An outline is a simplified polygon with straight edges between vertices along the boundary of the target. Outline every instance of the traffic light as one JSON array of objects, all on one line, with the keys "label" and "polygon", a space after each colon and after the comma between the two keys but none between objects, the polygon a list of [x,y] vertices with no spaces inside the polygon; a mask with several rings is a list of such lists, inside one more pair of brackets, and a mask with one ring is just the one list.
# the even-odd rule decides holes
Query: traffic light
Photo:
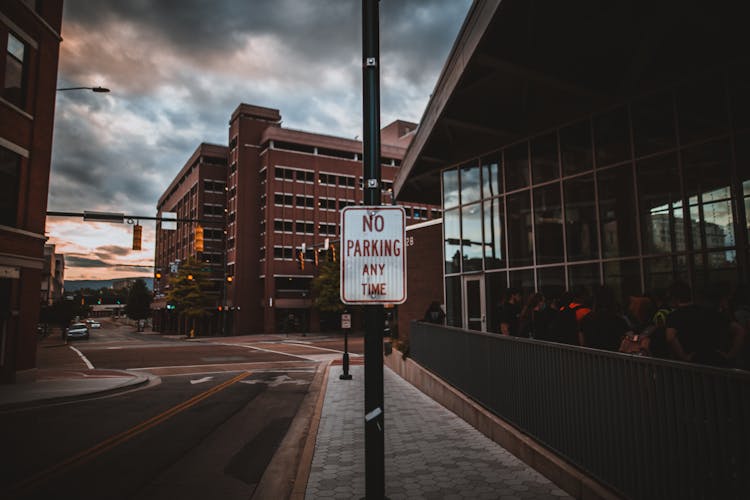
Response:
[{"label": "traffic light", "polygon": [[335,246],[334,244],[330,244],[328,251],[328,260],[335,263],[336,261],[336,251]]},{"label": "traffic light", "polygon": [[136,223],[133,227],[133,235],[132,250],[142,250],[142,226]]},{"label": "traffic light", "polygon": [[162,276],[160,272],[157,272],[155,275],[156,279],[161,279]]},{"label": "traffic light", "polygon": [[226,281],[230,283],[233,282],[233,276],[227,276],[226,279]]},{"label": "traffic light", "polygon": [[304,262],[304,251],[302,250],[298,250],[297,255],[298,267],[300,270],[304,270],[305,263]]},{"label": "traffic light", "polygon": [[194,243],[194,250],[197,252],[204,252],[204,229],[199,225],[195,226]]}]

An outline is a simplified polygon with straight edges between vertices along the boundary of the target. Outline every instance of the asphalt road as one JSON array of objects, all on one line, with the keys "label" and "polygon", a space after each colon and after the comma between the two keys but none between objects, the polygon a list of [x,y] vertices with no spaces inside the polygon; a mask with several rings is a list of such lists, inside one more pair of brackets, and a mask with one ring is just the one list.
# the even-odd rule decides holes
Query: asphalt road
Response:
[{"label": "asphalt road", "polygon": [[[133,327],[104,323],[102,329],[93,330],[90,340],[73,343],[95,368],[136,369],[154,374],[161,382],[138,390],[103,398],[0,414],[0,428],[15,430],[3,438],[0,468],[0,491],[11,491],[11,498],[139,499],[250,498],[296,415],[321,362],[340,357],[344,339],[328,337],[285,338],[280,337],[215,338],[196,342],[135,333]],[[350,352],[361,351],[361,339],[350,341]]]}]

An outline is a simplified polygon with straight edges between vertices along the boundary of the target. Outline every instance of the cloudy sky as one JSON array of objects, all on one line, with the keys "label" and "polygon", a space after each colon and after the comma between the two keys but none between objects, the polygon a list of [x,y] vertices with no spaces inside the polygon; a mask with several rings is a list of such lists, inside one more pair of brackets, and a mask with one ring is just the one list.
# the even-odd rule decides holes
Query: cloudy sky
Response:
[{"label": "cloudy sky", "polygon": [[[341,0],[65,0],[57,87],[104,86],[112,89],[110,94],[75,91],[58,92],[48,211],[107,211],[146,216],[155,216],[157,199],[201,141],[226,144],[228,121],[232,111],[242,102],[280,109],[285,127],[346,137],[362,136],[361,93],[361,0]],[[381,124],[398,118],[418,122],[472,0],[381,0],[380,5],[381,65]],[[132,225],[85,223],[78,219],[49,217],[46,234],[66,256],[66,279],[98,279],[149,274],[154,260],[154,222],[144,221],[143,251],[131,251]]]}]

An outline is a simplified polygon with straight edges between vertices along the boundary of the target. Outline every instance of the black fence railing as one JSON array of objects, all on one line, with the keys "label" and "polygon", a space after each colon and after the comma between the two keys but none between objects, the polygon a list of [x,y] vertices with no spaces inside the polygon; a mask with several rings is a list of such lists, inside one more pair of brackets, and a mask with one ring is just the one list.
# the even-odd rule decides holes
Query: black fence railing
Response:
[{"label": "black fence railing", "polygon": [[410,334],[410,354],[413,359],[497,415],[624,496],[636,499],[667,499],[750,498],[750,373],[582,348],[558,344],[468,331],[413,321]]}]

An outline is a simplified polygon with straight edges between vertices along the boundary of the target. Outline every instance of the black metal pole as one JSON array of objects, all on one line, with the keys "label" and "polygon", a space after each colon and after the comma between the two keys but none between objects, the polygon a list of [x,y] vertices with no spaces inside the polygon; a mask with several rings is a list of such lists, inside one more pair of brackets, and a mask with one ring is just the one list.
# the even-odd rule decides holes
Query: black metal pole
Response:
[{"label": "black metal pole", "polygon": [[[365,335],[365,489],[367,500],[385,499],[384,428],[383,346],[384,313],[382,305],[365,305],[364,309]],[[379,0],[362,0],[363,68],[363,173],[364,205],[381,205],[380,118],[379,85]]]},{"label": "black metal pole", "polygon": [[343,367],[343,373],[338,377],[342,380],[351,380],[352,376],[349,372],[349,364],[348,341],[348,336],[349,328],[344,328],[344,337],[345,343],[342,363]]}]

